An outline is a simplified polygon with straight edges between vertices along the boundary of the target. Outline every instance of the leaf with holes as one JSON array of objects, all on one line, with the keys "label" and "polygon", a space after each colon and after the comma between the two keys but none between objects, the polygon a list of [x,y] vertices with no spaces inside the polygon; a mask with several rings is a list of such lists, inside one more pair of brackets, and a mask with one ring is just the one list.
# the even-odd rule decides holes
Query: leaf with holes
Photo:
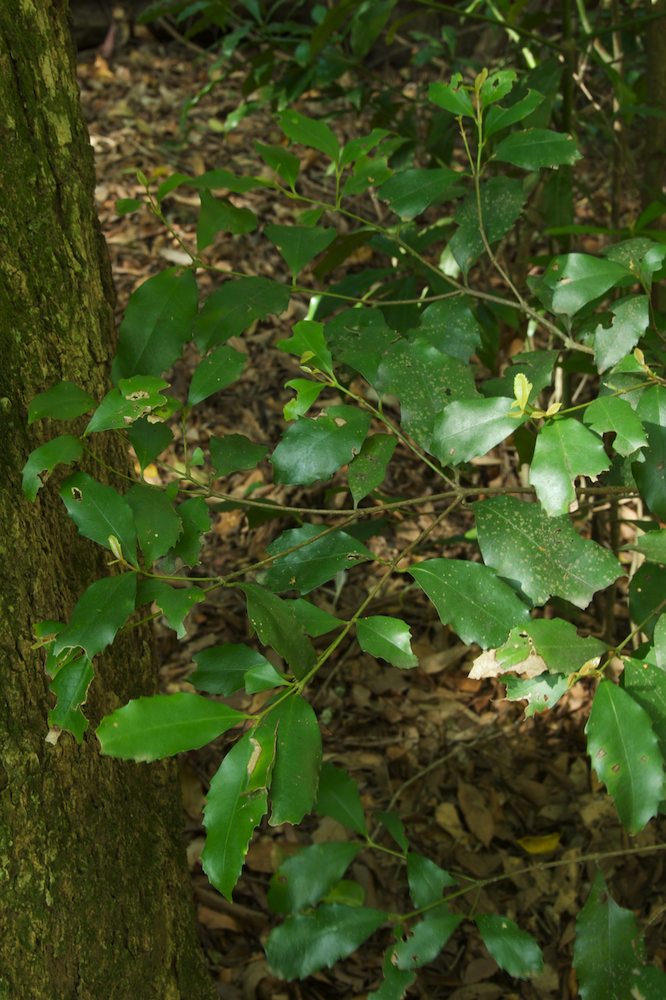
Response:
[{"label": "leaf with holes", "polygon": [[58,464],[70,464],[80,458],[83,453],[83,447],[80,440],[70,435],[63,435],[52,439],[31,452],[22,470],[22,491],[29,500],[34,501],[45,480],[41,478],[43,474],[49,475]]},{"label": "leaf with holes", "polygon": [[634,296],[615,301],[612,306],[612,322],[609,328],[599,323],[594,334],[594,353],[598,371],[603,372],[610,368],[631,352],[649,327],[649,300],[647,296]]},{"label": "leaf with holes", "polygon": [[49,710],[48,717],[49,726],[72,733],[79,744],[82,742],[84,734],[88,727],[88,722],[80,708],[81,704],[85,702],[90,684],[94,675],[92,663],[86,654],[75,658],[70,658],[59,668],[48,689],[58,698],[55,707]]},{"label": "leaf with holes", "polygon": [[167,404],[167,399],[161,391],[169,386],[163,379],[150,375],[137,375],[127,379],[120,379],[118,387],[111,390],[103,399],[93,414],[85,430],[85,435],[111,429],[125,429],[136,421]]},{"label": "leaf with holes", "polygon": [[60,494],[69,515],[75,523],[80,534],[111,550],[110,538],[115,537],[121,545],[123,553],[132,563],[136,563],[136,531],[133,513],[125,497],[118,494],[112,487],[101,484],[83,472],[77,472],[70,476],[63,482]]},{"label": "leaf with holes", "polygon": [[394,949],[396,965],[399,970],[412,970],[423,966],[434,960],[462,921],[464,916],[451,912],[443,903],[433,912],[429,913],[412,927],[406,939],[398,943]]},{"label": "leaf with holes", "polygon": [[529,477],[530,484],[534,486],[540,502],[550,516],[566,514],[570,505],[576,497],[573,483],[576,477],[582,475],[594,478],[610,467],[610,461],[605,452],[602,439],[576,420],[571,418],[563,418],[551,422],[542,427],[537,439]]},{"label": "leaf with holes", "polygon": [[600,435],[610,432],[615,434],[613,445],[614,449],[622,456],[628,456],[638,449],[646,446],[648,442],[641,420],[627,400],[614,396],[600,396],[591,403],[586,409],[583,417],[585,424]]}]

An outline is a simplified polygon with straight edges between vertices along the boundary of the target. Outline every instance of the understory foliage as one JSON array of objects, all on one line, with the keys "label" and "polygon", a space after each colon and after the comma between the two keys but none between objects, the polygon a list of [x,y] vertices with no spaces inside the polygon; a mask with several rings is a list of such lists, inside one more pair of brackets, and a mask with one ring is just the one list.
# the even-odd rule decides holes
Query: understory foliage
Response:
[{"label": "understory foliage", "polygon": [[[179,187],[200,195],[196,248],[183,245],[192,264],[162,270],[134,291],[121,326],[111,390],[99,401],[69,382],[52,386],[32,401],[29,420],[64,423],[64,430],[31,453],[24,470],[24,493],[33,499],[57,465],[74,466],[58,489],[78,532],[110,551],[109,574],[84,591],[67,622],[42,622],[38,634],[56,703],[48,712],[52,740],[64,729],[81,742],[88,726],[83,709],[95,662],[120,630],[159,612],[182,639],[189,610],[223,587],[242,592],[255,645],[219,644],[196,654],[192,691],[134,699],[105,718],[96,730],[103,754],[146,762],[198,748],[232,730],[237,737],[212,780],[205,810],[206,843],[201,860],[210,882],[230,900],[257,824],[299,824],[312,810],[341,822],[353,834],[349,841],[311,845],[286,861],[272,879],[268,902],[281,919],[267,940],[268,963],[284,979],[303,978],[349,955],[382,927],[386,942],[382,984],[369,996],[379,1000],[399,999],[455,933],[478,931],[490,955],[511,977],[528,978],[543,968],[540,944],[504,914],[477,912],[470,901],[487,880],[461,879],[413,849],[399,814],[365,815],[357,784],[344,770],[322,761],[321,727],[308,698],[312,680],[333,665],[343,639],[404,671],[417,667],[409,620],[375,612],[388,585],[426,596],[440,620],[466,643],[480,647],[473,675],[503,678],[508,699],[525,702],[526,717],[549,710],[581,680],[595,691],[585,735],[591,762],[629,834],[636,834],[663,810],[666,737],[666,508],[666,389],[664,335],[650,298],[666,257],[648,213],[598,253],[564,252],[536,261],[526,281],[513,276],[501,248],[529,222],[534,203],[571,184],[571,169],[581,157],[573,135],[551,127],[559,77],[539,66],[521,73],[507,69],[431,82],[421,114],[445,120],[458,137],[458,156],[424,163],[413,141],[384,126],[342,143],[330,125],[286,105],[275,116],[284,141],[256,146],[257,171],[242,177],[220,167],[196,177],[141,178],[146,196],[119,205],[121,211],[148,210],[168,228],[169,196]],[[275,348],[296,358],[301,372],[286,383],[285,425],[275,448],[233,432],[191,450],[187,433],[189,417],[203,401],[235,384],[241,406],[246,356],[227,342],[287,311],[295,300],[300,318]],[[578,918],[574,962],[582,996],[664,996],[666,976],[648,963],[636,917],[613,902],[600,873]],[[260,561],[207,580],[193,575],[212,514],[234,508],[246,510],[251,526],[273,517],[282,527]],[[357,853],[368,850],[388,852],[403,863],[413,909],[403,914],[366,907],[362,887],[345,876]],[[215,270],[205,253],[220,231],[273,245],[292,281]],[[259,467],[283,492],[315,485],[318,501],[311,506],[230,495],[229,476]],[[101,468],[97,477],[76,467],[94,468],[97,434],[123,434],[137,459],[135,481]],[[338,618],[317,603],[324,586],[342,587],[350,574],[373,582],[351,618]],[[423,496],[395,498],[382,489],[388,467],[408,457],[423,467]],[[257,188],[292,206],[291,224],[260,218],[233,199]],[[166,376],[187,346],[200,357],[184,400],[176,397]],[[327,192],[314,199],[299,184],[302,159],[312,154],[326,161]],[[620,544],[617,513],[627,497],[641,498],[645,513],[630,544]],[[503,485],[488,485],[478,460],[501,447]],[[266,693],[262,709],[251,715],[225,701],[238,692]],[[447,518],[464,508],[470,527],[454,548],[446,533]],[[395,515],[415,521],[413,540],[398,548],[391,528]],[[506,330],[523,344],[501,371],[495,362]],[[332,280],[361,247],[372,261]],[[182,461],[175,467],[160,459],[179,434]],[[157,464],[164,486],[146,482],[143,472]],[[603,532],[590,528],[600,505],[606,510]],[[380,538],[390,538],[392,557],[377,555]]]}]

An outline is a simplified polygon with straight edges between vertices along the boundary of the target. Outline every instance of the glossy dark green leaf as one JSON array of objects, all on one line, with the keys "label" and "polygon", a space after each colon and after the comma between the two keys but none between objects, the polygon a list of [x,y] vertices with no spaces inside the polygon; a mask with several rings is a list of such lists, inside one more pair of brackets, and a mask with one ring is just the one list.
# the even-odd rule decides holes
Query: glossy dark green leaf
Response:
[{"label": "glossy dark green leaf", "polygon": [[293,608],[297,621],[309,636],[317,637],[327,634],[343,625],[343,621],[306,600],[300,598],[290,603]]},{"label": "glossy dark green leaf", "polygon": [[86,654],[75,658],[69,658],[58,671],[50,684],[49,689],[57,698],[57,703],[48,713],[49,727],[71,732],[80,745],[88,726],[88,722],[80,707],[86,700],[88,689],[94,675],[92,663]]},{"label": "glossy dark green leaf", "polygon": [[404,825],[400,817],[396,813],[376,812],[376,817],[388,831],[390,835],[403,852],[407,852],[409,848],[409,842],[406,835]]},{"label": "glossy dark green leaf", "polygon": [[184,620],[194,605],[206,599],[202,589],[197,587],[175,586],[164,580],[156,579],[144,579],[139,582],[137,590],[137,608],[147,603],[154,603],[160,608],[169,627],[175,631],[179,640],[186,635]]},{"label": "glossy dark green leaf", "polygon": [[[662,268],[666,254],[666,247],[661,244],[642,236],[638,236],[612,244],[605,249],[604,254],[608,259],[624,265],[641,283],[649,288],[651,286],[654,274]],[[661,207],[663,212],[663,203]]]},{"label": "glossy dark green leaf", "polygon": [[358,787],[351,777],[344,770],[326,762],[321,769],[317,802],[315,809],[319,815],[328,816],[336,820],[343,825],[364,837],[367,836],[367,831],[364,812]]},{"label": "glossy dark green leaf", "polygon": [[398,943],[394,949],[396,965],[399,970],[413,970],[429,963],[435,959],[463,919],[462,915],[452,913],[446,906],[442,905],[414,924],[406,939]]},{"label": "glossy dark green leaf", "polygon": [[395,174],[381,185],[378,191],[379,196],[389,203],[390,207],[402,220],[409,221],[422,213],[426,208],[447,198],[460,175],[447,167],[431,169],[411,168]]},{"label": "glossy dark green leaf", "polygon": [[238,208],[226,199],[217,199],[207,191],[201,190],[200,195],[201,204],[197,226],[197,247],[200,251],[211,245],[219,232],[226,232],[236,235],[246,234],[252,232],[257,228],[258,220],[254,213],[249,208]]},{"label": "glossy dark green leaf", "polygon": [[659,810],[659,806],[664,796],[664,760],[649,715],[630,694],[609,680],[602,680],[596,692],[586,729],[588,753],[595,771],[613,798],[620,820],[631,834],[638,833]]},{"label": "glossy dark green leaf", "polygon": [[612,303],[612,322],[610,326],[598,325],[594,335],[594,352],[598,371],[603,372],[610,368],[632,351],[646,331],[649,324],[649,300],[647,296],[634,295]]},{"label": "glossy dark green leaf", "polygon": [[350,463],[348,471],[348,481],[355,507],[366,496],[379,486],[385,480],[386,472],[398,440],[390,434],[374,434],[367,437],[363,444],[359,453]]},{"label": "glossy dark green leaf", "polygon": [[543,95],[534,90],[528,90],[527,94],[509,107],[494,106],[490,108],[485,118],[484,135],[488,138],[503,129],[522,120],[531,114],[544,100]]},{"label": "glossy dark green leaf", "polygon": [[272,827],[286,822],[296,825],[313,809],[318,787],[322,756],[321,734],[316,716],[309,703],[299,695],[293,695],[283,701],[271,711],[270,718],[277,721],[277,750],[271,790],[271,815],[269,821]]},{"label": "glossy dark green leaf", "polygon": [[202,534],[210,530],[210,517],[208,507],[203,497],[193,497],[182,502],[177,508],[177,512],[182,524],[182,530],[177,542],[171,552],[189,566],[194,566],[199,560]]},{"label": "glossy dark green leaf", "polygon": [[379,987],[368,994],[367,1000],[403,1000],[407,989],[415,982],[416,972],[399,970],[395,964],[394,948],[392,947],[386,952],[383,963],[383,971],[384,979]]},{"label": "glossy dark green leaf", "polygon": [[545,167],[555,167],[563,165],[573,165],[581,156],[574,140],[571,136],[546,129],[533,128],[516,132],[501,141],[496,147],[494,156],[498,160],[529,170],[535,170]]},{"label": "glossy dark green leaf", "polygon": [[630,276],[630,272],[622,265],[606,259],[579,253],[571,253],[553,259],[540,279],[533,283],[536,292],[547,307],[558,313],[571,317],[590,302],[602,296],[612,288]]},{"label": "glossy dark green leaf", "polygon": [[522,425],[527,418],[511,409],[513,399],[507,397],[467,399],[451,403],[435,418],[431,449],[432,453],[445,465],[456,465],[484,455]]},{"label": "glossy dark green leaf", "polygon": [[248,617],[261,642],[275,649],[289,665],[297,678],[303,677],[315,662],[316,654],[302,627],[298,622],[291,604],[257,584],[244,584],[240,588],[246,595]]},{"label": "glossy dark green leaf", "polygon": [[219,476],[223,478],[235,472],[255,468],[268,452],[267,446],[256,444],[241,434],[228,434],[221,438],[211,438],[209,445],[212,464]]},{"label": "glossy dark green leaf", "polygon": [[225,343],[230,337],[239,335],[249,328],[255,321],[264,319],[270,314],[280,315],[287,307],[289,302],[289,288],[265,278],[252,276],[228,280],[208,297],[196,319],[194,333],[195,339],[201,350],[207,350],[212,346]]},{"label": "glossy dark green leaf", "polygon": [[499,70],[488,75],[481,85],[479,92],[478,90],[481,105],[484,110],[496,102],[503,99],[512,90],[517,78],[517,73],[513,70]]},{"label": "glossy dark green leaf", "polygon": [[[480,190],[481,211],[485,233],[490,245],[497,242],[509,231],[521,214],[526,196],[521,182],[515,179],[503,177],[496,177],[482,183]],[[479,225],[478,205],[475,193],[469,193],[456,213],[455,218],[458,228],[449,244],[449,248],[465,275],[476,262],[485,249]]]},{"label": "glossy dark green leaf", "polygon": [[474,509],[479,543],[485,564],[496,570],[499,575],[518,585],[534,604],[542,605],[552,596],[561,597],[581,608],[586,608],[596,592],[608,586],[622,574],[622,568],[615,557],[596,542],[582,538],[574,528],[568,516],[551,519],[540,505],[505,496],[492,498],[475,504]]},{"label": "glossy dark green leaf", "polygon": [[278,118],[279,126],[288,138],[307,147],[317,149],[334,161],[338,158],[340,151],[338,140],[328,125],[323,121],[309,118],[290,108],[282,112]]},{"label": "glossy dark green leaf", "polygon": [[273,591],[296,589],[303,596],[322,584],[332,579],[336,574],[374,557],[363,543],[342,531],[336,531],[319,538],[325,528],[321,525],[308,524],[284,532],[267,547],[268,554],[274,557],[284,552],[284,556],[276,560],[263,576],[263,583]]},{"label": "glossy dark green leaf", "polygon": [[346,143],[342,150],[340,161],[341,166],[346,166],[366,155],[384,139],[390,134],[386,129],[375,128],[369,135],[355,138]]},{"label": "glossy dark green leaf", "polygon": [[603,440],[574,418],[562,418],[545,424],[538,434],[529,477],[530,484],[534,486],[540,502],[550,516],[566,514],[575,497],[574,480],[579,476],[595,477],[609,468],[610,461],[604,449]]},{"label": "glossy dark green leaf", "polygon": [[666,599],[666,565],[646,561],[632,576],[629,587],[629,609],[632,620],[651,640],[658,617],[664,612],[664,603]]},{"label": "glossy dark green leaf", "polygon": [[101,484],[83,472],[77,472],[67,478],[62,485],[60,495],[80,534],[111,550],[110,537],[116,538],[121,545],[123,553],[131,562],[136,563],[136,532],[132,510],[125,498],[117,493],[112,487]]},{"label": "glossy dark green leaf", "polygon": [[193,375],[188,396],[188,406],[195,405],[236,381],[241,375],[247,360],[245,355],[228,346],[222,346],[208,354],[198,365]]},{"label": "glossy dark green leaf", "polygon": [[254,147],[262,160],[285,180],[293,190],[300,170],[300,162],[299,158],[282,147],[266,145],[256,140]]},{"label": "glossy dark green leaf", "polygon": [[333,241],[337,235],[335,230],[321,227],[316,228],[304,226],[268,224],[265,228],[265,234],[275,246],[287,264],[294,279],[312,260],[326,249]]},{"label": "glossy dark green leaf", "polygon": [[532,619],[522,627],[530,638],[537,654],[543,658],[551,673],[568,675],[578,670],[587,663],[601,656],[607,649],[606,644],[591,636],[583,637],[578,634],[574,625],[561,619],[554,618],[550,619]]},{"label": "glossy dark green leaf", "polygon": [[434,301],[423,310],[417,334],[427,340],[440,351],[467,363],[481,342],[481,328],[467,300],[459,298]]},{"label": "glossy dark green leaf", "polygon": [[248,716],[226,705],[192,693],[181,692],[176,694],[154,695],[132,700],[103,719],[97,730],[103,753],[119,758],[147,762],[201,747],[244,720]]},{"label": "glossy dark green leaf", "polygon": [[411,647],[411,632],[409,626],[400,619],[384,616],[372,616],[359,619],[356,624],[356,633],[360,648],[374,656],[385,660],[394,666],[404,669],[416,667],[419,663],[418,659],[413,653]]},{"label": "glossy dark green leaf", "polygon": [[596,399],[585,409],[583,418],[586,425],[600,435],[608,432],[616,434],[612,446],[621,456],[628,456],[638,449],[646,446],[648,442],[641,420],[626,399],[616,396],[601,396]]},{"label": "glossy dark green leaf", "polygon": [[151,566],[157,559],[166,554],[176,542],[182,529],[182,523],[175,510],[172,502],[161,488],[136,483],[124,496],[133,512],[138,540],[147,565]]},{"label": "glossy dark green leaf", "polygon": [[69,623],[58,633],[52,648],[53,656],[59,656],[64,650],[80,647],[91,660],[112,642],[117,632],[124,624],[135,608],[136,586],[136,573],[123,573],[116,576],[107,577],[94,582],[86,589],[77,602],[72,612]]},{"label": "glossy dark green leaf", "polygon": [[151,423],[144,417],[129,427],[128,432],[128,437],[137,457],[141,469],[145,470],[158,455],[166,449],[173,439],[173,435],[169,427],[162,423]]},{"label": "glossy dark green leaf", "polygon": [[310,369],[315,369],[329,374],[333,374],[333,364],[331,354],[326,344],[323,324],[312,320],[302,320],[294,325],[291,338],[279,341],[277,345],[279,349],[298,356],[302,365]]},{"label": "glossy dark green leaf", "polygon": [[439,107],[450,112],[456,116],[474,117],[474,109],[469,95],[462,84],[462,78],[460,74],[455,74],[452,78],[450,85],[439,82],[433,83],[428,88],[428,100],[435,104]]},{"label": "glossy dark green leaf", "polygon": [[532,678],[522,678],[509,674],[504,675],[501,679],[506,685],[506,699],[512,701],[526,700],[525,718],[531,718],[537,713],[552,709],[564,695],[569,688],[567,676],[545,673]]},{"label": "glossy dark green leaf", "polygon": [[660,519],[666,519],[666,388],[660,385],[649,388],[642,394],[637,407],[637,414],[643,422],[648,441],[644,462],[637,462],[632,465],[632,471],[642,497],[653,514]]},{"label": "glossy dark green leaf", "polygon": [[162,379],[152,375],[137,375],[127,379],[121,379],[117,387],[108,392],[93,414],[85,430],[85,434],[112,429],[125,429],[134,422],[166,404],[168,399],[162,394],[162,390],[168,387],[168,383]]},{"label": "glossy dark green leaf", "polygon": [[659,741],[662,754],[666,755],[666,670],[646,659],[630,659],[624,662],[623,682],[625,691],[643,708],[650,718],[655,732]]},{"label": "glossy dark green leaf", "polygon": [[476,915],[475,921],[487,950],[503,971],[516,978],[525,979],[538,974],[543,970],[543,958],[541,949],[532,936],[519,928],[514,921],[509,918],[495,914]]},{"label": "glossy dark green leaf", "polygon": [[347,842],[338,843],[329,842],[307,846],[294,856],[282,863],[272,879],[268,895],[268,903],[274,913],[290,913],[316,905],[343,876],[346,870],[362,848],[361,843]]},{"label": "glossy dark green leaf", "polygon": [[507,397],[514,397],[515,378],[522,373],[532,386],[528,397],[531,405],[537,406],[539,393],[552,383],[554,368],[560,354],[558,350],[546,350],[540,349],[521,352],[513,356],[503,375],[499,378],[488,379],[481,386],[482,392],[488,397],[502,396]]},{"label": "glossy dark green leaf", "polygon": [[368,383],[376,387],[378,383],[378,369],[383,356],[400,336],[388,326],[383,314],[378,308],[347,309],[335,317],[325,326],[325,336],[336,362],[349,366],[363,376]]},{"label": "glossy dark green leaf", "polygon": [[51,440],[31,452],[22,470],[22,491],[29,500],[34,501],[45,480],[41,478],[42,474],[50,474],[58,464],[70,464],[80,458],[83,453],[83,447],[79,439],[69,435],[62,435]]},{"label": "glossy dark green leaf", "polygon": [[492,569],[481,564],[449,559],[431,559],[411,567],[409,572],[434,604],[442,622],[451,626],[465,643],[478,643],[483,649],[502,645],[513,627],[526,621],[529,616],[528,610],[509,586],[497,577]]},{"label": "glossy dark green leaf", "polygon": [[285,484],[309,484],[318,480],[327,480],[343,465],[347,464],[360,449],[367,433],[370,423],[369,415],[348,405],[330,406],[325,413],[315,419],[300,418],[287,429],[271,458],[277,482]]},{"label": "glossy dark green leaf", "polygon": [[291,421],[306,415],[325,387],[323,383],[315,382],[309,379],[293,379],[285,382],[285,388],[293,389],[296,394],[295,398],[290,399],[283,407],[284,420]]},{"label": "glossy dark green leaf", "polygon": [[407,856],[407,871],[410,894],[416,908],[425,907],[441,899],[444,888],[457,884],[456,880],[450,876],[448,872],[441,868],[431,860],[416,852],[410,852]]},{"label": "glossy dark green leaf", "polygon": [[117,353],[113,368],[114,381],[138,374],[160,376],[179,356],[183,346],[192,336],[192,329],[198,307],[198,288],[193,274],[189,269],[182,272],[172,268],[161,272],[145,281],[131,296],[120,327]]},{"label": "glossy dark green leaf", "polygon": [[[284,684],[284,680],[266,658],[255,650],[241,644],[225,644],[208,648],[193,655],[197,668],[187,679],[198,689],[213,694],[228,696],[244,688],[251,693],[261,690],[267,690]],[[245,683],[250,675],[250,689]]]},{"label": "glossy dark green leaf", "polygon": [[36,419],[51,418],[58,420],[71,420],[91,410],[96,406],[96,402],[91,396],[78,386],[68,381],[63,381],[34,397],[30,402],[28,410],[28,423],[32,424]]},{"label": "glossy dark green leaf", "polygon": [[352,954],[367,938],[385,922],[387,915],[379,910],[362,907],[353,908],[342,904],[324,905],[309,913],[300,913],[289,917],[269,935],[266,947],[266,954],[270,967],[280,978],[288,980],[302,979],[323,968],[328,968],[340,959]]}]

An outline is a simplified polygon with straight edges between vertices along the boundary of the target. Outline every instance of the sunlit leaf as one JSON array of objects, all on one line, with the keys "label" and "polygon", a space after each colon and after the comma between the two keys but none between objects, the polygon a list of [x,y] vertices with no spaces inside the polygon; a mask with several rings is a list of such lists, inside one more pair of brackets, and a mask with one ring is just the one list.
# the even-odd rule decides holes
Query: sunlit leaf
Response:
[{"label": "sunlit leaf", "polygon": [[400,668],[407,669],[418,666],[419,662],[411,649],[411,633],[407,624],[400,619],[384,616],[373,616],[359,619],[356,624],[356,631],[359,644],[364,651],[385,660],[395,666]]},{"label": "sunlit leaf", "polygon": [[569,506],[575,499],[574,481],[577,476],[595,477],[609,468],[610,462],[604,448],[602,439],[573,418],[561,418],[546,424],[542,427],[537,438],[529,479],[531,485],[535,487],[539,500],[549,515],[554,516],[567,513]]}]

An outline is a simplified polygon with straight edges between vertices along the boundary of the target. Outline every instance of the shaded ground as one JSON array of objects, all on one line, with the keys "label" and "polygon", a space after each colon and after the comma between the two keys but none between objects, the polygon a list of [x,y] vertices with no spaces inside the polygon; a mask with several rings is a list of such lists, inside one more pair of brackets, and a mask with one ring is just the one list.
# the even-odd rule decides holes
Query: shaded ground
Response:
[{"label": "shaded ground", "polygon": [[[355,642],[345,646],[312,695],[324,727],[326,757],[348,769],[361,784],[366,809],[399,809],[414,847],[449,870],[474,878],[516,874],[461,900],[461,912],[502,912],[533,933],[544,949],[546,967],[539,979],[523,984],[499,972],[470,924],[464,924],[437,960],[423,971],[409,997],[475,999],[575,997],[575,979],[570,969],[575,917],[586,899],[597,865],[592,862],[523,870],[536,863],[657,842],[658,823],[630,840],[620,827],[612,803],[590,774],[582,736],[589,693],[579,684],[548,717],[524,721],[517,707],[501,700],[501,687],[467,678],[476,651],[465,648],[435,618],[434,609],[413,592],[395,586],[372,611],[409,617],[421,668],[406,674],[362,654]],[[191,115],[189,142],[182,144],[178,121],[183,102],[207,82],[206,68],[189,49],[140,36],[141,45],[121,50],[112,65],[87,57],[78,67],[85,112],[97,161],[99,217],[111,252],[120,312],[132,290],[147,276],[169,265],[189,262],[177,242],[148,213],[117,217],[115,199],[138,196],[135,169],[155,177],[177,170],[196,174],[215,167],[257,171],[251,141],[276,142],[279,136],[268,115],[255,115],[224,136],[210,129],[239,103],[231,81],[200,102]],[[209,886],[198,860],[203,845],[201,813],[208,782],[225,746],[220,742],[184,759],[182,770],[189,858],[202,935],[213,977],[228,1000],[260,998],[361,998],[379,982],[381,957],[389,941],[385,931],[377,934],[351,959],[300,984],[283,984],[270,976],[261,946],[273,922],[265,900],[270,874],[298,846],[349,836],[335,821],[311,819],[299,829],[263,827],[251,847],[245,872],[231,905]],[[242,381],[198,407],[191,443],[205,445],[209,436],[235,430],[267,444],[276,442],[283,402],[281,384],[296,369],[289,358],[268,348],[302,313],[292,312],[231,342],[252,358]],[[235,591],[225,591],[191,615],[188,638],[180,644],[168,628],[157,626],[164,688],[172,692],[185,685],[193,654],[208,645],[248,640],[244,604]],[[663,858],[627,855],[601,864],[619,904],[634,910],[647,927],[648,954],[658,963],[666,961]],[[270,522],[249,532],[245,515],[233,510],[218,515],[201,568],[202,575],[214,575],[263,554],[266,543],[291,523]],[[352,876],[366,888],[366,905],[409,910],[402,873],[388,856],[365,852],[352,867]],[[256,237],[216,242],[215,259],[219,268],[272,275],[282,266]],[[354,612],[366,588],[367,569],[356,568],[339,595],[323,591],[323,606],[345,617]],[[193,246],[198,199],[186,190],[169,201],[168,216],[184,240]],[[391,476],[389,493],[417,496],[426,491],[421,470],[404,461]],[[251,192],[247,202],[261,218],[277,222],[271,196]],[[550,851],[531,857],[519,839],[554,835]],[[390,548],[392,536],[408,542],[415,525],[394,519],[385,544]],[[229,491],[241,496],[262,472],[233,476]],[[454,536],[468,527],[463,511],[447,522],[443,533]],[[306,167],[309,184],[319,185],[321,166],[314,156]],[[239,697],[234,704],[256,710],[264,696]],[[323,496],[311,491],[289,502],[323,504]],[[267,472],[257,494],[278,498]],[[176,391],[187,384],[187,358],[174,383]]]}]

